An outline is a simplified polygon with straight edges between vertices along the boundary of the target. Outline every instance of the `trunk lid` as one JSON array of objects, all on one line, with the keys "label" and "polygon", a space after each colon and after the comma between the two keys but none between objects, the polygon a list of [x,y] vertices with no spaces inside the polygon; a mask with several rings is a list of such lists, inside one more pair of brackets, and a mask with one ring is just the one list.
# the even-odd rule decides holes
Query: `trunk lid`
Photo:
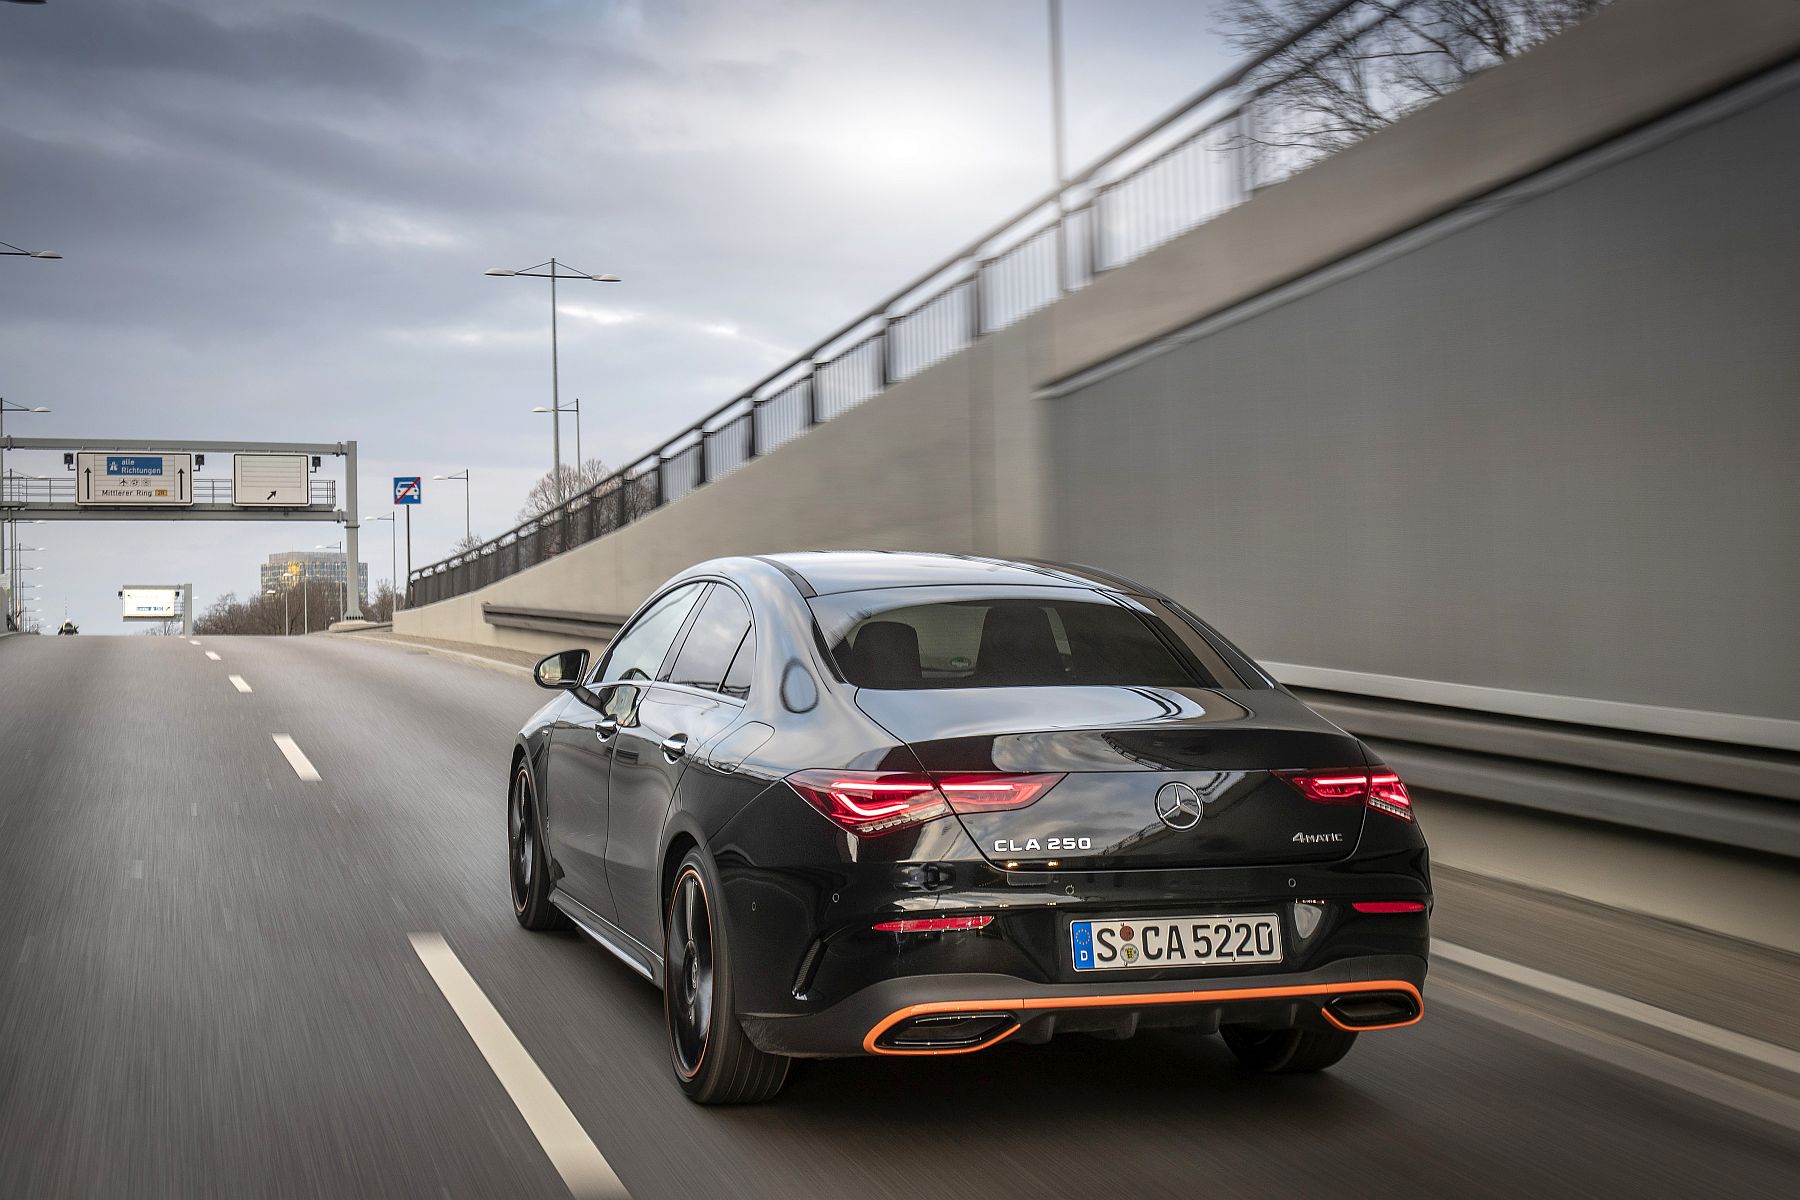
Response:
[{"label": "trunk lid", "polygon": [[1283,691],[1268,689],[1224,691],[1133,687],[1033,687],[964,689],[858,690],[856,704],[913,751],[928,772],[1061,773],[1066,777],[1025,809],[957,815],[988,861],[1010,869],[1155,869],[1332,861],[1355,850],[1366,810],[1359,804],[1315,804],[1273,771],[1364,767],[1360,744]]}]

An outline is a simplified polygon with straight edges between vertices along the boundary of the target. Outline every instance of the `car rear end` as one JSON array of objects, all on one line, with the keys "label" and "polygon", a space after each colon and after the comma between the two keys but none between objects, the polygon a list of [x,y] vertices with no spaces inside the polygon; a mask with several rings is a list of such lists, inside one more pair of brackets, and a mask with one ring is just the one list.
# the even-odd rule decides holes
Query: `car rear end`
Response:
[{"label": "car rear end", "polygon": [[1403,784],[1352,737],[1315,715],[1212,631],[1163,600],[1099,588],[947,586],[825,595],[810,601],[825,645],[857,710],[894,740],[892,750],[872,760],[797,770],[762,796],[763,825],[791,832],[781,847],[764,847],[744,891],[793,919],[756,915],[744,921],[764,953],[793,964],[793,976],[760,989],[743,1026],[766,1051],[798,1055],[960,1053],[1077,1030],[1122,1038],[1148,1026],[1347,1031],[1406,1026],[1421,1017],[1431,902],[1426,849]]}]

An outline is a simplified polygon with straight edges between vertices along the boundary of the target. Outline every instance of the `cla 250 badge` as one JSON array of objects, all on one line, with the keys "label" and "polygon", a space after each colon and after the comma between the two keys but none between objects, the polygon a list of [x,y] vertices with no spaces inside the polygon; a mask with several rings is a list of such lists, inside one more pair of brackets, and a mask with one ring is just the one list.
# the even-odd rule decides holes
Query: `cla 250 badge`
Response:
[{"label": "cla 250 badge", "polygon": [[1029,838],[1023,842],[1010,839],[998,839],[993,842],[993,852],[1001,854],[1025,854],[1037,852],[1088,850],[1092,847],[1091,837],[1049,837],[1043,839]]}]

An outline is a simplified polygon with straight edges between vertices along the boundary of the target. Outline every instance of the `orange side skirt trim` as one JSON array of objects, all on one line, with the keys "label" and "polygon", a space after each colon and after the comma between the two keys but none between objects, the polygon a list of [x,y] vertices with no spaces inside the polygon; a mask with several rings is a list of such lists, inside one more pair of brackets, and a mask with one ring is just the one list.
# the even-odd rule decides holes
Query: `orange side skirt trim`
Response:
[{"label": "orange side skirt trim", "polygon": [[[1417,1023],[1423,1016],[1423,999],[1417,988],[1407,981],[1392,980],[1323,984],[1066,997],[964,1000],[922,1003],[899,1009],[877,1023],[866,1036],[862,1045],[867,1053],[893,1056],[963,1054],[986,1049],[1011,1036],[1021,1027],[1016,1024],[982,1043],[969,1047],[900,1049],[878,1047],[878,1039],[893,1026],[915,1016],[962,1012],[1004,1010],[1016,1012],[1055,1009],[1103,1007],[1139,1007],[1162,1004],[1225,1002],[1237,1000],[1293,998],[1303,996],[1329,996],[1368,991],[1399,991],[1411,995],[1419,1011],[1411,1020],[1387,1025],[1360,1027],[1355,1032],[1405,1027]],[[1351,1029],[1320,1008],[1326,1020],[1341,1029]]]}]

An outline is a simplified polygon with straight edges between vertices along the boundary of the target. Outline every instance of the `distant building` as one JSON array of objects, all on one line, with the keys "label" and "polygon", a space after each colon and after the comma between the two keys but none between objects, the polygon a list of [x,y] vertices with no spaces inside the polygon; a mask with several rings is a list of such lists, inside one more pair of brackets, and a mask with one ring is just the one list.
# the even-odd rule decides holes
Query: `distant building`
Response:
[{"label": "distant building", "polygon": [[[302,581],[328,583],[341,589],[346,582],[346,559],[342,552],[331,550],[297,550],[273,554],[260,566],[260,592],[277,591],[295,586]],[[359,605],[367,603],[369,592],[369,568],[367,563],[358,563],[358,587]]]}]

